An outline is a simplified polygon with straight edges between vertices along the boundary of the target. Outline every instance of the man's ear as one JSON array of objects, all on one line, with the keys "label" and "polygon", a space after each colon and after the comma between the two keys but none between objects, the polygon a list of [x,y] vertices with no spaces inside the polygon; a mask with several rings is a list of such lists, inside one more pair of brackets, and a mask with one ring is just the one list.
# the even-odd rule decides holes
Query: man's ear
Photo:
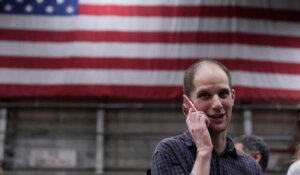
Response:
[{"label": "man's ear", "polygon": [[259,163],[261,159],[261,156],[260,152],[256,151],[256,152],[252,154],[252,157],[257,161],[255,162]]},{"label": "man's ear", "polygon": [[235,97],[235,90],[233,88],[231,91],[231,97],[234,105]]},{"label": "man's ear", "polygon": [[189,111],[188,106],[187,108],[186,104],[182,104],[182,109],[183,113],[187,116]]}]

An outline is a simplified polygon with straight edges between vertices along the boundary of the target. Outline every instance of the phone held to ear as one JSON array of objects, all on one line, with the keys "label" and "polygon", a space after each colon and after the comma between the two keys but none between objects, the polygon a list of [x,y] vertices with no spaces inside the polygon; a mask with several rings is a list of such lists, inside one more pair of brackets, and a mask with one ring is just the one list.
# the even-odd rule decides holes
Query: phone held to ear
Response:
[{"label": "phone held to ear", "polygon": [[[191,107],[195,112],[198,112],[199,111],[194,104],[190,99],[189,97],[184,94],[183,97],[183,103],[185,106],[187,110],[186,113],[187,111],[186,115]],[[210,124],[210,121],[208,120],[205,121],[206,123],[207,128]]]},{"label": "phone held to ear", "polygon": [[196,112],[198,112],[198,110],[194,104],[189,98],[188,96],[184,94],[183,97],[183,104],[187,106],[186,107],[189,109],[191,108]]}]

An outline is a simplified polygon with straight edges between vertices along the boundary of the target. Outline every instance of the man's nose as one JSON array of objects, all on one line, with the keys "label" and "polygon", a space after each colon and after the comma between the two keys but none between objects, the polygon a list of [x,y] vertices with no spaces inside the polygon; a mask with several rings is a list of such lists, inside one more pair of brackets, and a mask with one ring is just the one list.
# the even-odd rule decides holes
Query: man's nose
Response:
[{"label": "man's nose", "polygon": [[221,100],[219,96],[215,95],[213,98],[212,107],[214,110],[218,110],[222,109],[222,105]]}]

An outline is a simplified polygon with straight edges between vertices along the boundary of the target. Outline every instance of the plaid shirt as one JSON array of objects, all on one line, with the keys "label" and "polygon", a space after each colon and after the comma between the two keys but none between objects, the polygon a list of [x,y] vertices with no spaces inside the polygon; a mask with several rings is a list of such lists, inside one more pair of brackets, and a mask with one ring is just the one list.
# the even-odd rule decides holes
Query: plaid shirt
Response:
[{"label": "plaid shirt", "polygon": [[[187,130],[186,132],[180,135],[164,139],[158,144],[153,157],[151,170],[153,175],[189,175],[193,167],[196,156],[196,146],[191,136]],[[236,150],[232,141],[228,136],[226,140],[227,140],[226,149],[219,156],[213,149],[211,160],[210,171],[210,175],[261,175],[262,173],[261,168],[257,162],[249,156]]]}]

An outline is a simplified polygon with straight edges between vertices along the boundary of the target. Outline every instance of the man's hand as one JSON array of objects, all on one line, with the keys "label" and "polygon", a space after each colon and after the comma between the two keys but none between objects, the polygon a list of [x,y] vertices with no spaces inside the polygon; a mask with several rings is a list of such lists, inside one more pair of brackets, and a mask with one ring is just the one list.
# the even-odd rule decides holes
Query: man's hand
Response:
[{"label": "man's hand", "polygon": [[208,128],[210,122],[205,113],[200,111],[196,112],[193,112],[193,109],[189,109],[189,112],[186,119],[186,123],[188,127],[189,132],[191,135],[196,145],[197,149],[197,153],[196,158],[191,174],[196,175],[208,175],[210,170],[210,165],[211,153],[213,149],[213,147],[211,139]]},{"label": "man's hand", "polygon": [[208,129],[210,122],[205,113],[200,111],[198,112],[193,112],[192,108],[191,110],[190,108],[188,115],[186,119],[186,123],[188,127],[188,129],[196,145],[197,149],[197,151],[209,151],[210,154],[213,148],[213,147],[210,135]]}]

